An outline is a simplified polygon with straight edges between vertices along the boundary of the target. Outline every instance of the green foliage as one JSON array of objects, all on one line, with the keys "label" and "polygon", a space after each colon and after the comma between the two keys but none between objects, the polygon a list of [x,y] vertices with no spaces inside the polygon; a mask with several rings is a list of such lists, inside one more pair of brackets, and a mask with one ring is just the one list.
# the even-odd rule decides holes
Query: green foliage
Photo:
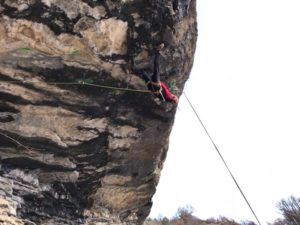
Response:
[{"label": "green foliage", "polygon": [[31,50],[30,49],[29,47],[23,47],[19,49],[21,52],[25,53]]},{"label": "green foliage", "polygon": [[161,225],[169,225],[170,223],[169,219],[166,217],[164,217],[161,221]]},{"label": "green foliage", "polygon": [[95,81],[91,78],[86,78],[88,79],[84,79],[83,81],[88,84],[93,84],[94,82]]},{"label": "green foliage", "polygon": [[94,82],[95,81],[91,78],[86,78],[88,79],[79,79],[75,81],[80,84],[85,84],[83,83],[88,84],[93,84]]},{"label": "green foliage", "polygon": [[72,58],[76,56],[76,54],[77,56],[79,52],[78,49],[74,48],[76,47],[71,47],[69,53],[69,54]]},{"label": "green foliage", "polygon": [[173,79],[170,83],[170,89],[173,90],[174,89],[176,85],[176,81],[174,80]]},{"label": "green foliage", "polygon": [[117,89],[113,90],[112,91],[114,95],[120,95],[122,92],[119,90],[115,90]]},{"label": "green foliage", "polygon": [[145,85],[146,85],[146,82],[144,80],[140,79],[139,82],[140,84]]}]

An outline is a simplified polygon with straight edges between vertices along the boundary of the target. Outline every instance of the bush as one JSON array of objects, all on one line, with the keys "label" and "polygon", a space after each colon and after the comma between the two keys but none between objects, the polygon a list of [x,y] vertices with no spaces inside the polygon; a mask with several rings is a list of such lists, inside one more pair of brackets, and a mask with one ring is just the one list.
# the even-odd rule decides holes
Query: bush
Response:
[{"label": "bush", "polygon": [[299,225],[300,223],[300,198],[296,198],[293,196],[292,195],[289,199],[280,201],[277,206],[284,218],[283,220],[276,220],[277,224],[279,224],[281,223],[285,225]]},{"label": "bush", "polygon": [[182,219],[186,218],[191,217],[194,212],[194,208],[192,206],[188,205],[187,206],[178,208],[177,213],[176,212],[175,218],[179,218]]}]

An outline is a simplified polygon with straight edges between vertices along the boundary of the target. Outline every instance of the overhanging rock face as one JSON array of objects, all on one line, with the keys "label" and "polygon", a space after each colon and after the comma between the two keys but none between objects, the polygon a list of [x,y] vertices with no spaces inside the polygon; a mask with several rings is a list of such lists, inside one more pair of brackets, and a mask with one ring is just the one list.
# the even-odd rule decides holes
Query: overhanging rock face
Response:
[{"label": "overhanging rock face", "polygon": [[[168,138],[172,127],[176,106],[157,100],[147,92],[141,75],[142,71],[151,74],[153,70],[153,49],[163,41],[166,45],[162,52],[161,69],[161,78],[172,90],[175,94],[180,95],[191,70],[196,42],[196,0],[32,0],[0,0],[0,224],[26,225],[67,225],[142,224],[151,210],[151,202],[168,149]],[[128,88],[133,90],[121,90],[115,88]]]}]

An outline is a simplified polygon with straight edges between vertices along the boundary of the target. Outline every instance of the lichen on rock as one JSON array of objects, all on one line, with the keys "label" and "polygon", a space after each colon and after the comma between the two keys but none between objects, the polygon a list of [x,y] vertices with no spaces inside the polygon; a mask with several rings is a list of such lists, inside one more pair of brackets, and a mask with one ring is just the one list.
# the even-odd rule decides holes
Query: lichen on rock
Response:
[{"label": "lichen on rock", "polygon": [[197,35],[196,22],[196,1],[144,0],[96,0],[0,0],[0,224],[27,225],[122,225],[141,225],[149,213],[152,205],[151,199],[155,191],[167,152],[169,136],[176,111],[176,105],[158,100],[148,92],[141,73],[149,74],[153,72],[154,48],[162,42],[166,45],[162,52],[162,58],[160,62],[161,78],[167,85],[171,84],[174,94],[180,95],[192,67]]}]

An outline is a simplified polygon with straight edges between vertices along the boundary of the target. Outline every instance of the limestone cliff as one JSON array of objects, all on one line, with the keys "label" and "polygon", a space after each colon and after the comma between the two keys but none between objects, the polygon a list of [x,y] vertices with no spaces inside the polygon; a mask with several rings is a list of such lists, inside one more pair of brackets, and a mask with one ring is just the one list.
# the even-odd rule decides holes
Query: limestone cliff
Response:
[{"label": "limestone cliff", "polygon": [[156,99],[147,91],[141,75],[142,71],[151,74],[153,69],[153,48],[163,41],[166,45],[162,53],[161,68],[161,79],[179,96],[192,67],[196,41],[196,0],[21,0],[0,0],[0,224],[25,225],[63,225],[142,224],[151,210],[151,202],[168,149],[168,140],[177,106]]}]

